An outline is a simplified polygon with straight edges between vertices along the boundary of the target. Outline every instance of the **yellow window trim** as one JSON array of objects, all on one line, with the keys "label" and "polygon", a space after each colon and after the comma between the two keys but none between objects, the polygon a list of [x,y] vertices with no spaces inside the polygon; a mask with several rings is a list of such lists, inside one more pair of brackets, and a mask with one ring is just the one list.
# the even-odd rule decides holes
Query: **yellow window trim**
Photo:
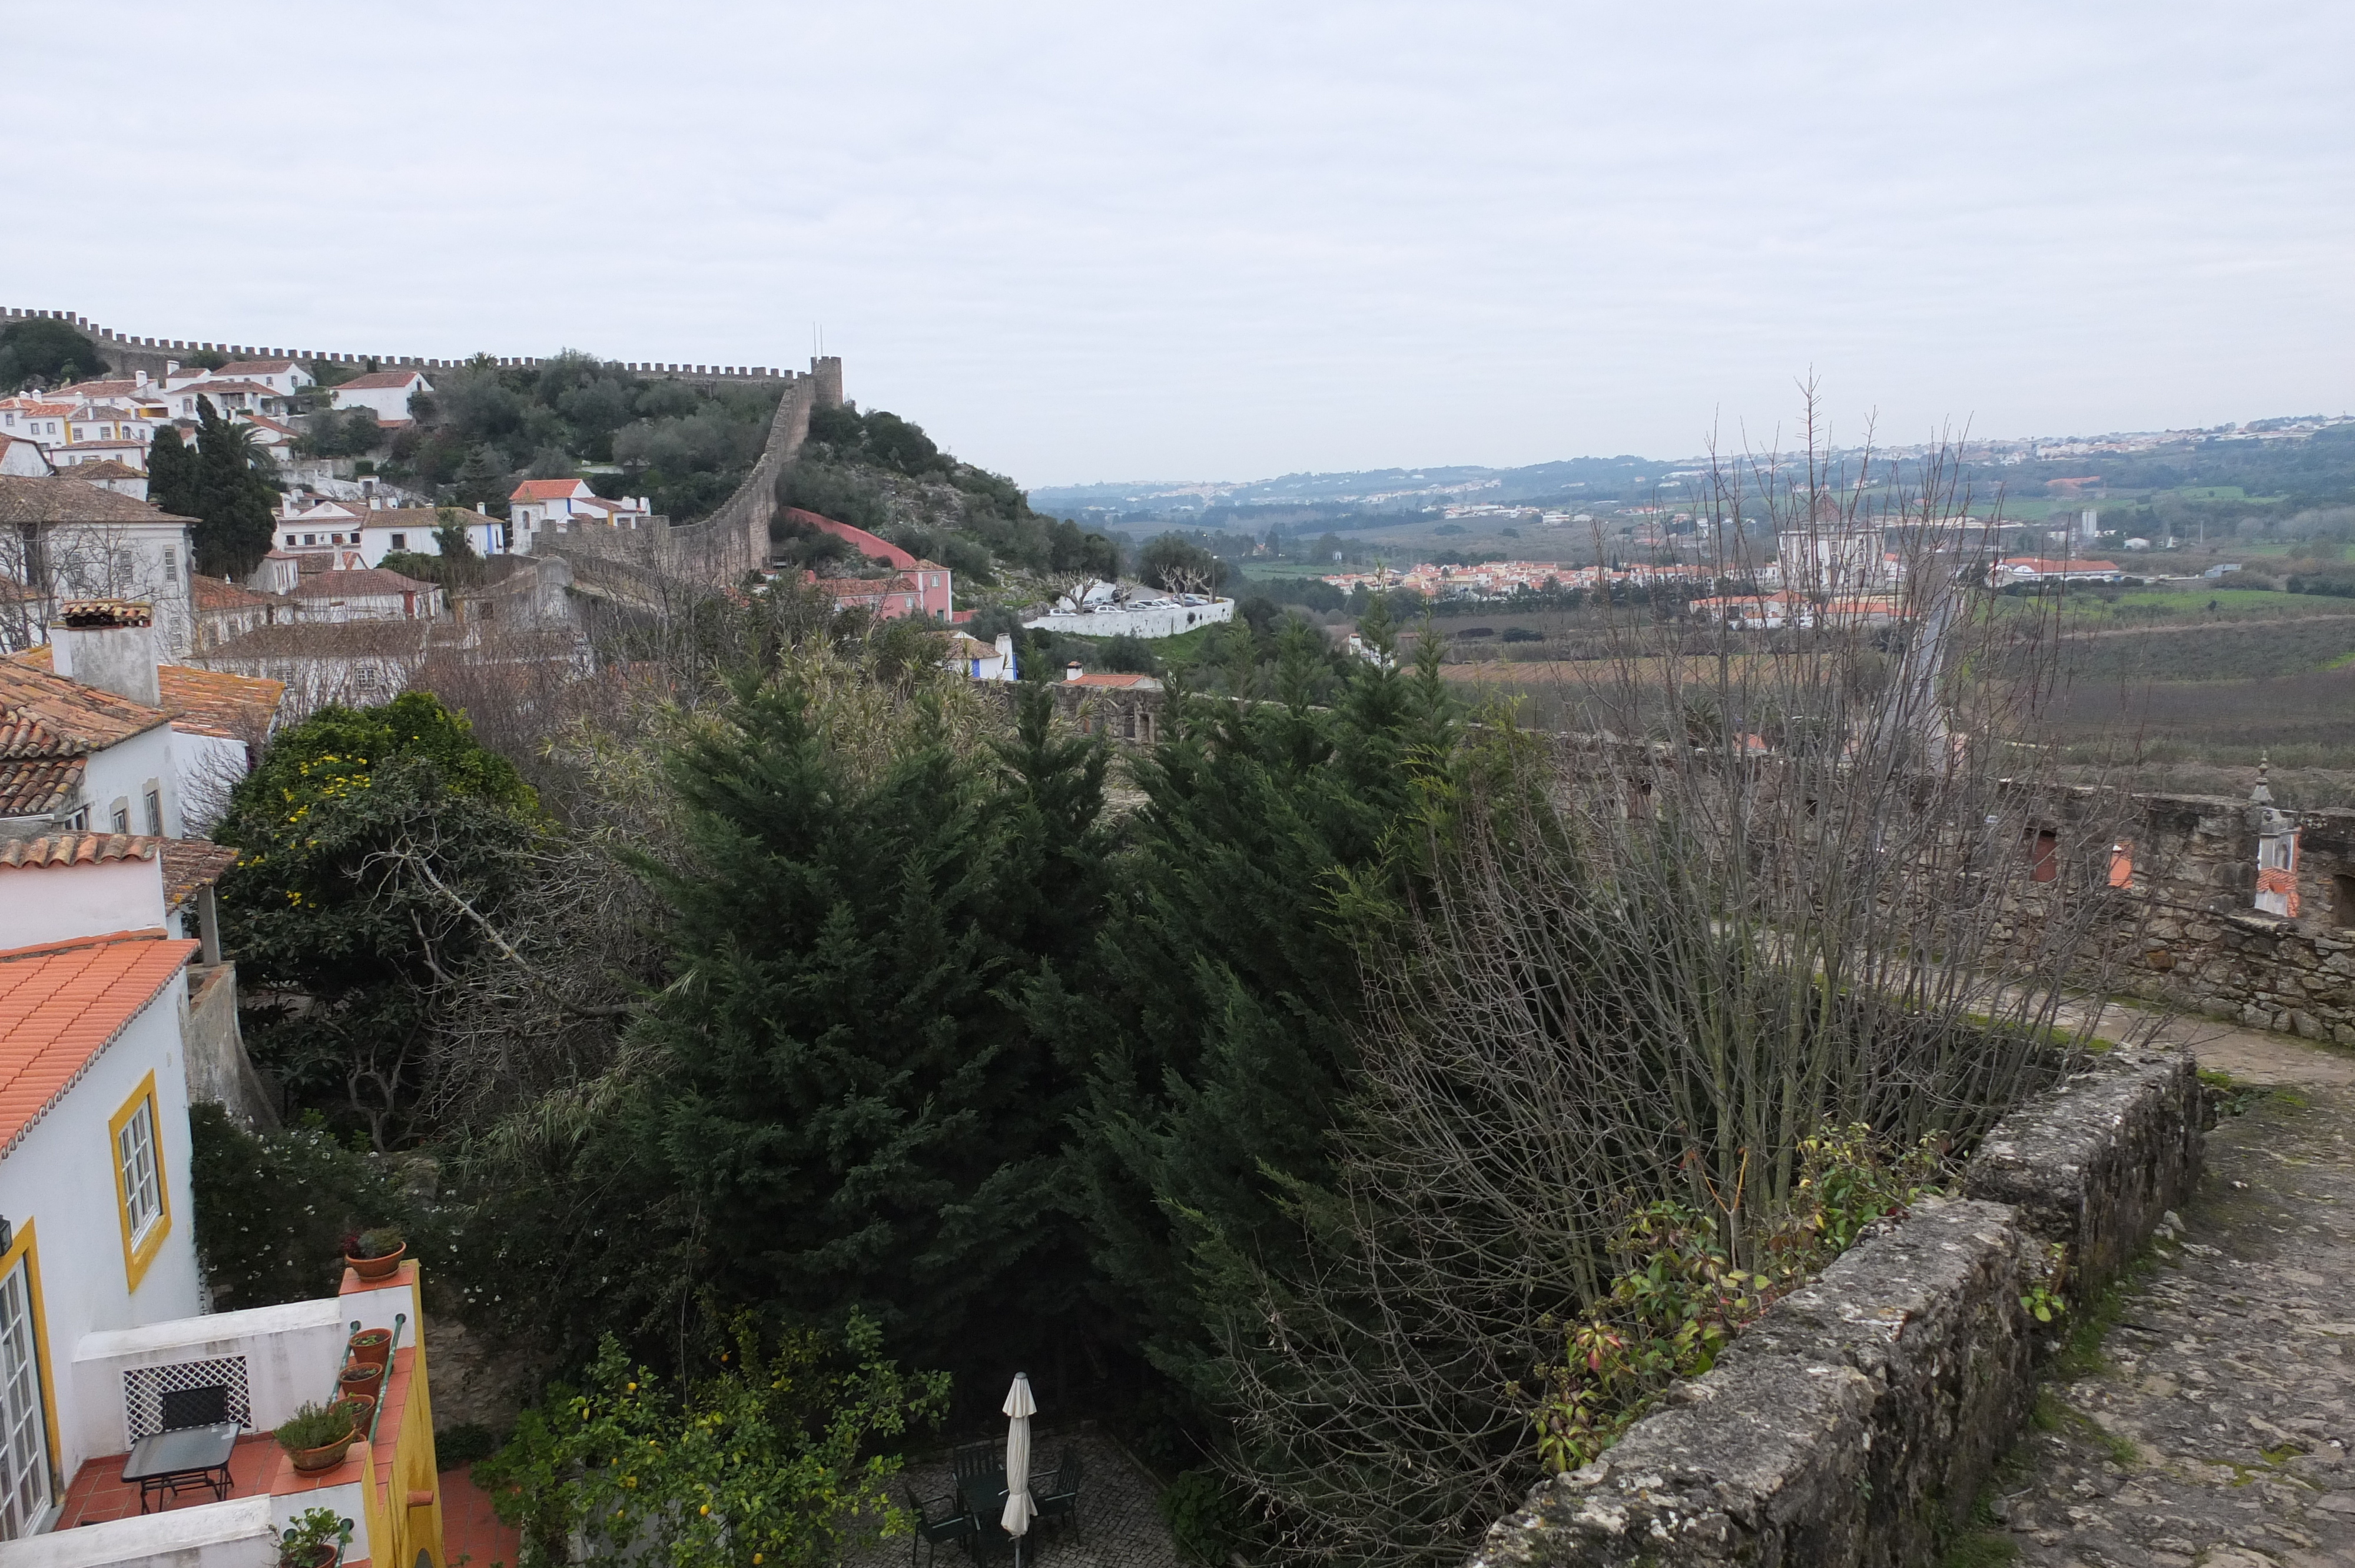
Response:
[{"label": "yellow window trim", "polygon": [[[155,1075],[152,1069],[111,1120],[108,1128],[110,1162],[113,1168],[128,1289],[134,1292],[171,1230],[173,1222],[169,1193],[168,1171],[162,1147],[163,1124],[155,1097]],[[155,1167],[159,1209],[156,1220],[134,1244],[129,1193],[121,1152],[120,1135],[144,1104],[149,1108],[152,1155]]]},{"label": "yellow window trim", "polygon": [[51,1370],[35,1221],[29,1216],[14,1227],[12,1244],[0,1260],[0,1279],[24,1261],[31,1315],[35,1358],[48,1444],[53,1500],[62,1504],[66,1489],[57,1472],[61,1446]]}]

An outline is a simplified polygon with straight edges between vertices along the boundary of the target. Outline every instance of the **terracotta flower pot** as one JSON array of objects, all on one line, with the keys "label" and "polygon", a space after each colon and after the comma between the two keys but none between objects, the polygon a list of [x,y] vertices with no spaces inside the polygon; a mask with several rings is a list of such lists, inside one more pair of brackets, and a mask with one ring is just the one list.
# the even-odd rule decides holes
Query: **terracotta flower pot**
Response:
[{"label": "terracotta flower pot", "polygon": [[373,1258],[360,1258],[346,1255],[346,1264],[360,1279],[378,1279],[389,1277],[399,1266],[406,1252],[406,1243],[387,1255]]},{"label": "terracotta flower pot", "polygon": [[349,1410],[352,1419],[354,1437],[363,1439],[369,1436],[371,1423],[376,1412],[378,1399],[374,1394],[351,1393],[346,1391],[340,1394],[338,1402]]},{"label": "terracotta flower pot", "polygon": [[368,1364],[382,1367],[388,1365],[392,1345],[391,1330],[381,1329],[362,1330],[352,1335],[347,1342],[347,1361],[353,1363]]},{"label": "terracotta flower pot", "polygon": [[334,1568],[340,1560],[340,1549],[334,1542],[319,1542],[307,1557],[294,1557],[282,1552],[278,1561],[279,1568]]},{"label": "terracotta flower pot", "polygon": [[385,1370],[382,1365],[361,1362],[353,1362],[346,1365],[338,1378],[339,1392],[343,1396],[365,1395],[374,1399],[381,1386]]},{"label": "terracotta flower pot", "polygon": [[343,1463],[354,1437],[349,1434],[336,1443],[308,1449],[289,1451],[295,1470],[304,1473],[315,1473],[334,1468]]}]

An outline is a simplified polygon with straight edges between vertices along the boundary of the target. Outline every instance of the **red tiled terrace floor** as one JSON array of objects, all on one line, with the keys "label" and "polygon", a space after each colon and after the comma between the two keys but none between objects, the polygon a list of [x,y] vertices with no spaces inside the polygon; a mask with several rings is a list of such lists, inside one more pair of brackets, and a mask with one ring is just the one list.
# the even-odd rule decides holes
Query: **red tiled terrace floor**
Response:
[{"label": "red tiled terrace floor", "polygon": [[517,1531],[497,1521],[489,1497],[472,1481],[470,1467],[461,1466],[440,1474],[445,1560],[450,1568],[491,1568],[495,1563],[512,1568],[517,1560]]},{"label": "red tiled terrace floor", "polygon": [[[140,1487],[121,1478],[128,1454],[95,1457],[82,1464],[69,1488],[57,1528],[65,1529],[133,1516],[139,1512]],[[267,1495],[279,1468],[281,1451],[270,1433],[243,1436],[237,1442],[230,1459],[230,1498]],[[218,1500],[208,1489],[185,1487],[176,1497],[168,1494],[150,1500],[149,1512],[207,1505]]]}]

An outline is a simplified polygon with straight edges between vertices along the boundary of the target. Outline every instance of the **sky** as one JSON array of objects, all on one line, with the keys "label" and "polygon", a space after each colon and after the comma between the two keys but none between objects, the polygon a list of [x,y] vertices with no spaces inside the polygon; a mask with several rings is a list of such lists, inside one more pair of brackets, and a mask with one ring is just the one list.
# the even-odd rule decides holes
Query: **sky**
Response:
[{"label": "sky", "polygon": [[2355,409],[2355,5],[1843,4],[1050,5],[741,4],[281,3],[136,9],[99,25],[86,9],[1,0],[0,305],[65,310],[139,335],[447,357],[588,350],[616,359],[804,366],[821,333],[857,402],[913,418],[957,455],[1033,485],[1694,451],[1791,439],[1803,377],[1818,378],[1836,439],[2085,434]]}]

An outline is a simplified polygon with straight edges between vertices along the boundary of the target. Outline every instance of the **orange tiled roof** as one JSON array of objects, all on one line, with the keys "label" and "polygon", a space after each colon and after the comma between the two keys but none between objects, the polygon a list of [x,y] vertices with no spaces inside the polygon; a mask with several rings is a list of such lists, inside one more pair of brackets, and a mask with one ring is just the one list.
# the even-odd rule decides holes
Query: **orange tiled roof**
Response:
[{"label": "orange tiled roof", "polygon": [[215,883],[236,863],[240,853],[236,848],[199,839],[160,839],[166,908],[177,908],[202,887]]},{"label": "orange tiled roof", "polygon": [[0,660],[0,758],[61,757],[101,749],[167,722],[168,714],[96,687],[82,684],[16,660]]},{"label": "orange tiled roof", "polygon": [[0,951],[0,1158],[12,1151],[29,1129],[78,1082],[96,1057],[176,980],[199,944],[144,932],[121,933],[69,943]]},{"label": "orange tiled roof", "polygon": [[191,578],[192,599],[197,612],[249,608],[286,603],[282,597],[256,591],[233,583],[199,574]]},{"label": "orange tiled roof", "polygon": [[559,499],[588,498],[580,494],[583,482],[577,479],[543,479],[521,481],[511,493],[509,500],[529,502]]},{"label": "orange tiled roof", "polygon": [[329,389],[332,393],[348,390],[390,388],[407,386],[413,380],[423,380],[421,373],[413,369],[376,371],[340,382]]},{"label": "orange tiled roof", "polygon": [[132,859],[154,859],[166,841],[155,836],[83,832],[68,832],[27,839],[0,841],[0,868],[39,868]]},{"label": "orange tiled roof", "polygon": [[267,738],[285,689],[285,682],[185,666],[163,665],[158,670],[160,694],[164,706],[172,712],[176,729],[258,742]]}]

